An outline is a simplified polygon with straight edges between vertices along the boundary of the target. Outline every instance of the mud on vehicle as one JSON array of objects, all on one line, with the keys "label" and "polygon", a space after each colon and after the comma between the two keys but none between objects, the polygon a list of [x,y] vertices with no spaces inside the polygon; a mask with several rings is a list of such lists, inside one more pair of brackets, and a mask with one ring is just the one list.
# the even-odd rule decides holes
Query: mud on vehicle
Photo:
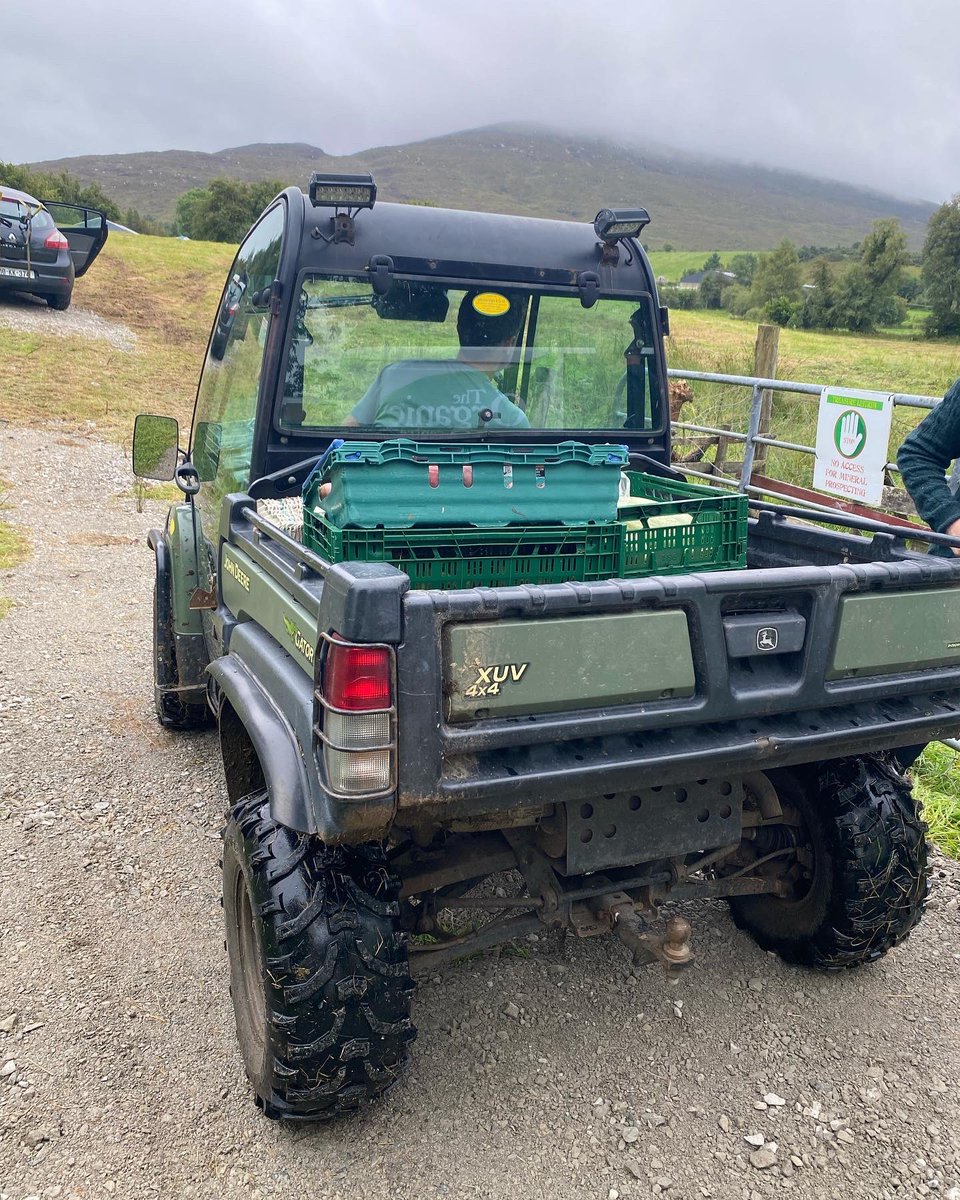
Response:
[{"label": "mud on vehicle", "polygon": [[[668,907],[676,901],[720,897],[760,945],[799,965],[834,971],[871,962],[902,941],[921,918],[928,875],[923,822],[895,751],[954,733],[960,724],[960,562],[910,552],[893,534],[840,533],[766,511],[748,520],[728,564],[702,562],[675,521],[674,557],[626,579],[622,557],[583,559],[574,523],[526,535],[535,546],[495,584],[429,549],[397,504],[391,529],[331,530],[300,495],[334,440],[347,437],[376,453],[396,438],[415,439],[425,474],[443,461],[448,443],[533,458],[560,444],[625,447],[630,470],[682,489],[671,462],[663,311],[639,236],[646,214],[602,211],[594,225],[376,203],[370,179],[315,177],[309,196],[287,189],[251,229],[231,267],[201,378],[188,448],[179,450],[176,421],[139,417],[133,450],[138,475],[176,479],[184,496],[148,540],[155,554],[154,679],[158,720],[171,730],[217,724],[229,802],[223,846],[223,896],[232,991],[243,1060],[258,1103],[270,1117],[317,1120],[356,1108],[398,1079],[414,1038],[410,1003],[417,972],[546,927],[586,938],[613,932],[636,962],[659,962],[672,979],[693,959],[690,924]],[[509,338],[474,332],[466,355],[463,310],[512,317]],[[461,376],[467,360],[487,378],[444,399],[439,376]],[[514,889],[481,886],[508,870],[521,882]],[[318,550],[317,530],[338,539],[339,553]],[[430,375],[427,400],[409,381]],[[368,537],[348,558],[343,538]]]}]

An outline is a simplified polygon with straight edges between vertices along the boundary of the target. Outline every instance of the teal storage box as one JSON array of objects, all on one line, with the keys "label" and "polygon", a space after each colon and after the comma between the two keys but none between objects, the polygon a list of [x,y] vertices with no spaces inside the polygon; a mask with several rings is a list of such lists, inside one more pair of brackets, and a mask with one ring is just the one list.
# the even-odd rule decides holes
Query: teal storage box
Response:
[{"label": "teal storage box", "polygon": [[578,524],[615,521],[621,469],[627,464],[627,447],[612,444],[590,445],[571,440],[551,445],[421,443],[408,439],[334,442],[303,487],[305,512],[316,512],[322,482],[332,486],[322,503],[323,516],[337,528],[408,528],[412,526],[455,527],[459,526],[500,527],[516,524]]}]

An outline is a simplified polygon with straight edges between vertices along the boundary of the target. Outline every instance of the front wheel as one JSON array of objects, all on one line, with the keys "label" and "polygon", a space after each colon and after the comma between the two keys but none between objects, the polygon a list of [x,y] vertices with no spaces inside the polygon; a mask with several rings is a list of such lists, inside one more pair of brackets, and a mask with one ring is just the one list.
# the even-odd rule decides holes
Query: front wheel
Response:
[{"label": "front wheel", "polygon": [[271,1118],[318,1121],[351,1111],[385,1092],[401,1075],[415,1031],[410,1016],[411,983],[405,937],[399,929],[398,881],[390,874],[380,846],[333,847],[274,822],[266,792],[262,790],[244,799],[230,810],[224,834],[223,898],[232,995],[241,1054],[258,1105]]},{"label": "front wheel", "polygon": [[751,933],[763,950],[775,951],[786,961],[831,971],[854,967],[876,960],[906,938],[922,917],[928,882],[927,847],[919,803],[902,777],[880,757],[835,760],[803,772],[786,771],[770,773],[783,805],[798,814],[799,826],[767,824],[758,831],[757,853],[774,855],[786,849],[789,893],[782,898],[767,895],[739,896],[729,901],[737,926]]}]

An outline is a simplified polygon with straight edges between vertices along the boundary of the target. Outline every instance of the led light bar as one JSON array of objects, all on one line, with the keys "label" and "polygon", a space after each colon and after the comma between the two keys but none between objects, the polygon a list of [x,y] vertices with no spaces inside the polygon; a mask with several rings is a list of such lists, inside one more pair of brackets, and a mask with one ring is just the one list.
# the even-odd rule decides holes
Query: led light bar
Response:
[{"label": "led light bar", "polygon": [[309,184],[309,198],[313,207],[354,208],[373,208],[376,199],[377,189],[372,175],[345,175],[318,173],[312,173]]},{"label": "led light bar", "polygon": [[637,237],[645,226],[650,223],[650,217],[645,209],[640,208],[632,210],[620,210],[602,209],[595,218],[594,227],[598,239],[606,243],[614,243],[625,237]]}]

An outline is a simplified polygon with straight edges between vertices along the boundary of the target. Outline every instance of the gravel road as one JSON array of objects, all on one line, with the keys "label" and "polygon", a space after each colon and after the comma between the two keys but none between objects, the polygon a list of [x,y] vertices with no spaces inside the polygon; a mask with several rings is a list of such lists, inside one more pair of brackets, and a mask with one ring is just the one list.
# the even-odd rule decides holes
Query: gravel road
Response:
[{"label": "gravel road", "polygon": [[837,979],[785,967],[736,930],[721,903],[692,907],[699,964],[669,993],[657,969],[629,978],[623,951],[610,941],[530,940],[517,950],[454,965],[419,988],[413,1070],[381,1105],[334,1127],[280,1128],[260,1117],[250,1100],[235,1044],[219,908],[218,836],[223,800],[213,735],[168,735],[152,719],[149,667],[150,558],[142,537],[164,514],[159,504],[137,515],[124,462],[114,447],[10,428],[0,429],[0,473],[14,484],[5,516],[28,529],[34,555],[17,570],[0,573],[0,593],[16,599],[0,635],[0,1198],[160,1197],[487,1198],[491,1200],[601,1200],[655,1196],[749,1200],[771,1196],[866,1198],[960,1197],[960,868],[937,858],[931,911],[909,943],[872,968]]}]

